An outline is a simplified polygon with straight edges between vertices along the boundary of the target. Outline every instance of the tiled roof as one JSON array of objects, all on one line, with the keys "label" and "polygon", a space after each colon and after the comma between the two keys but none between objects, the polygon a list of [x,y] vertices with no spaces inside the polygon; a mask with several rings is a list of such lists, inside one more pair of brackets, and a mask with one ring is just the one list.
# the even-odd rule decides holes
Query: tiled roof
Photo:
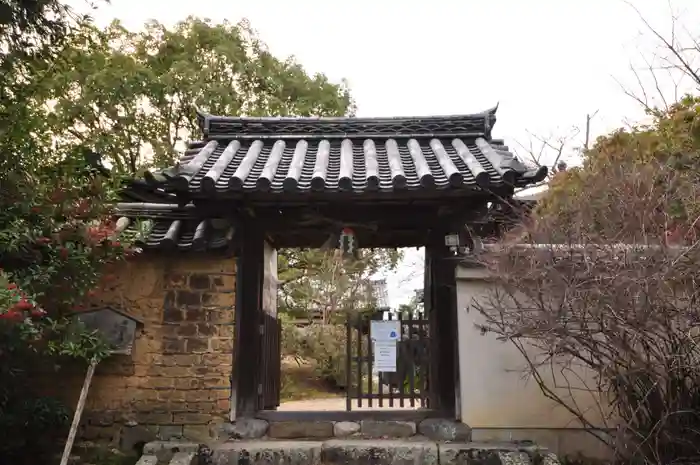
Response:
[{"label": "tiled roof", "polygon": [[146,249],[159,249],[168,251],[183,250],[206,250],[219,249],[229,246],[233,233],[233,228],[228,221],[217,219],[202,218],[198,216],[195,206],[191,204],[183,207],[173,204],[141,203],[120,203],[115,206],[118,219],[118,227],[122,229],[137,229],[136,220],[141,221],[146,229],[145,237],[136,244]]},{"label": "tiled roof", "polygon": [[533,169],[520,162],[501,141],[491,139],[491,129],[495,121],[495,109],[482,113],[460,116],[413,118],[245,118],[222,117],[200,114],[199,120],[204,136],[202,141],[191,143],[177,166],[159,173],[149,173],[146,178],[152,183],[177,191],[195,194],[262,192],[350,192],[446,189],[485,189],[506,184],[523,187],[546,177],[546,168]]},{"label": "tiled roof", "polygon": [[496,121],[497,106],[484,112],[466,115],[372,118],[340,117],[239,117],[217,116],[198,112],[197,119],[201,130],[206,137],[229,137],[233,134],[246,138],[266,138],[292,137],[324,139],[331,138],[356,137],[379,138],[394,137],[399,134],[407,137],[431,135],[435,137],[470,137],[485,136],[490,139],[491,130]]}]

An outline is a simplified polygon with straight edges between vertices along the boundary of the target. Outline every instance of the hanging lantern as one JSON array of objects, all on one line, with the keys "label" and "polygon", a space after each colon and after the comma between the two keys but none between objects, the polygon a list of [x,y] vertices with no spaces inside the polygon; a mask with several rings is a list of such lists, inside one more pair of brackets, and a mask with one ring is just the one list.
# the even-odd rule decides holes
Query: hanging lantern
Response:
[{"label": "hanging lantern", "polygon": [[339,239],[338,247],[341,251],[344,256],[351,256],[359,260],[359,249],[354,231],[350,228],[345,227],[341,232]]}]

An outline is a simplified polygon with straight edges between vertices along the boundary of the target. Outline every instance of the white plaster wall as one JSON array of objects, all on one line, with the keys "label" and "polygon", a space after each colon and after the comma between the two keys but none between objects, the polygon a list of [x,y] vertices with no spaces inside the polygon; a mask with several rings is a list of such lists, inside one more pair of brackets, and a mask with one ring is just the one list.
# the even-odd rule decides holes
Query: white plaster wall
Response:
[{"label": "white plaster wall", "polygon": [[[460,394],[461,420],[474,429],[474,440],[490,440],[530,439],[563,455],[583,452],[590,456],[601,457],[606,456],[608,451],[596,440],[583,430],[572,414],[543,395],[537,384],[523,376],[524,361],[523,356],[511,343],[498,341],[494,334],[482,335],[475,325],[484,321],[483,317],[473,308],[474,300],[486,299],[492,289],[484,270],[457,267],[457,278],[459,341]],[[603,427],[598,408],[599,399],[590,393],[581,391],[575,394],[575,400],[581,408],[588,411],[588,420]],[[571,395],[570,389],[560,389],[562,395]],[[579,376],[586,382],[586,373],[580,372]]]}]

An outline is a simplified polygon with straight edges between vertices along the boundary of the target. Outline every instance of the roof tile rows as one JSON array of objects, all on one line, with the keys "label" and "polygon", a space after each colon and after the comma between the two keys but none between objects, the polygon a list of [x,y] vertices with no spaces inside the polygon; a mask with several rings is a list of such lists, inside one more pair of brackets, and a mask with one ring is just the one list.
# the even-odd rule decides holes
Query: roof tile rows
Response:
[{"label": "roof tile rows", "polygon": [[250,118],[226,117],[197,114],[204,140],[190,143],[184,155],[176,166],[154,173],[146,173],[145,180],[133,180],[122,197],[131,202],[117,205],[119,221],[128,228],[136,228],[136,219],[148,222],[148,232],[142,242],[142,247],[169,250],[199,250],[218,249],[230,245],[233,228],[227,220],[209,218],[192,203],[184,207],[176,203],[207,202],[218,194],[270,193],[266,200],[283,201],[283,194],[318,192],[378,193],[371,200],[395,191],[447,191],[478,192],[501,186],[523,187],[541,181],[548,174],[545,166],[535,169],[524,164],[499,140],[491,138],[496,108],[482,113],[458,116],[390,118]]},{"label": "roof tile rows", "polygon": [[115,206],[118,219],[118,228],[137,230],[136,220],[142,220],[145,224],[137,229],[143,230],[144,237],[137,241],[137,245],[147,249],[159,249],[167,251],[184,250],[204,250],[219,249],[228,246],[233,235],[234,230],[230,223],[215,219],[199,218],[193,205],[182,207],[174,204],[134,203],[120,203]]},{"label": "roof tile rows", "polygon": [[490,128],[495,120],[494,113],[485,113],[456,117],[431,117],[422,119],[284,118],[246,118],[202,117],[200,121],[205,137],[203,141],[191,143],[177,167],[148,177],[153,181],[160,181],[170,185],[174,190],[208,194],[224,192],[301,192],[308,191],[357,192],[374,191],[385,192],[403,190],[488,187],[505,184],[523,186],[541,180],[546,174],[546,168],[534,169],[520,162],[500,140],[490,140]]}]

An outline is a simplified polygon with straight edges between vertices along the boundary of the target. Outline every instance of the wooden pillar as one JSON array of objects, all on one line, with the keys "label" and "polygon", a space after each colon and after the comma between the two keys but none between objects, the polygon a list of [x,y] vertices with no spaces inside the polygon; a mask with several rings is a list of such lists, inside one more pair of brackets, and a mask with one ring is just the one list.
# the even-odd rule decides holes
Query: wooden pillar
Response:
[{"label": "wooden pillar", "polygon": [[264,242],[263,233],[253,219],[240,227],[238,239],[239,249],[237,264],[235,347],[232,383],[232,389],[235,393],[235,410],[231,414],[232,419],[253,416],[259,409],[259,396],[261,353],[262,342],[260,328],[262,305],[264,266]]},{"label": "wooden pillar", "polygon": [[430,374],[431,394],[435,408],[448,415],[457,415],[456,408],[456,401],[458,385],[458,354],[457,301],[455,267],[454,260],[450,259],[449,249],[444,245],[446,230],[436,230],[431,232],[429,240],[426,246],[426,278],[425,295],[431,329],[431,339],[433,344],[431,348],[431,364],[432,370]]}]

